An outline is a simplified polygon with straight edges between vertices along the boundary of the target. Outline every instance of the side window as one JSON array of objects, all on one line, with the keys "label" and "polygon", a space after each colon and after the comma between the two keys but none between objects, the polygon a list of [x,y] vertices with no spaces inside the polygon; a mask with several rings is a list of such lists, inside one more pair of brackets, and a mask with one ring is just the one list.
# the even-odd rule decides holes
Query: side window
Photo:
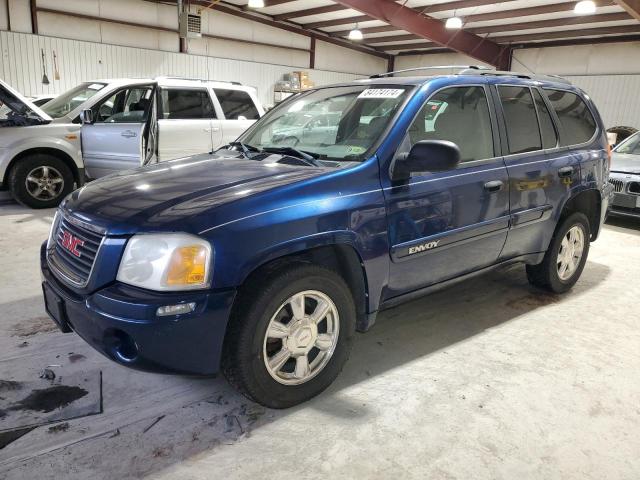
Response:
[{"label": "side window", "polygon": [[586,104],[579,96],[574,93],[565,91],[549,89],[544,89],[558,117],[563,128],[562,146],[581,144],[587,142],[594,134],[596,130],[596,122]]},{"label": "side window", "polygon": [[551,115],[540,93],[537,89],[533,89],[535,103],[538,114],[543,143],[543,147],[546,149],[557,147],[557,136]]},{"label": "side window", "polygon": [[476,86],[469,87],[453,87],[440,91],[430,98],[424,105],[408,131],[411,145],[422,140],[447,140],[457,144],[461,152],[461,161],[466,162],[494,157],[493,140],[489,107],[484,88]]},{"label": "side window", "polygon": [[226,119],[235,120],[257,120],[259,117],[259,113],[250,96],[247,92],[241,90],[213,89],[220,103]]},{"label": "side window", "polygon": [[152,88],[149,86],[139,86],[141,87],[125,88],[118,91],[92,108],[94,117],[96,123],[142,123],[146,121],[150,105],[152,93]]},{"label": "side window", "polygon": [[542,144],[535,107],[529,87],[509,86],[499,86],[498,89],[502,105],[505,118],[509,151],[510,154],[514,154],[534,151],[542,149]]},{"label": "side window", "polygon": [[208,92],[203,89],[163,89],[161,92],[161,119],[206,119],[215,118],[215,113],[211,99]]}]

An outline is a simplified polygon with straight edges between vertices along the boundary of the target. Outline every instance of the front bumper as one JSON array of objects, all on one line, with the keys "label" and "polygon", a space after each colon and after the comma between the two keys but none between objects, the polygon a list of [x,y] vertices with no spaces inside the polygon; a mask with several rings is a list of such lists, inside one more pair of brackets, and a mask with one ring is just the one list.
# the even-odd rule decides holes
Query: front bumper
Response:
[{"label": "front bumper", "polygon": [[[218,372],[227,323],[236,291],[231,289],[221,291],[165,293],[152,292],[115,282],[89,295],[79,295],[71,290],[54,276],[47,265],[45,244],[41,249],[41,267],[44,292],[53,291],[46,299],[49,315],[56,320],[52,314],[51,297],[57,296],[61,305],[61,318],[56,321],[64,332],[67,325],[94,348],[107,357],[125,366],[148,371],[210,375]],[[191,313],[177,316],[155,317],[158,306],[195,302],[197,307]]]}]

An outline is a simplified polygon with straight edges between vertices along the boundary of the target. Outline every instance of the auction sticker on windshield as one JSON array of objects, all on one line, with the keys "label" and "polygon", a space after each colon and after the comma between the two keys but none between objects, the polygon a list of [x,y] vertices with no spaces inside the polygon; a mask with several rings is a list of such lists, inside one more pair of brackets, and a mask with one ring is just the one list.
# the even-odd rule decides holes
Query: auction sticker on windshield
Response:
[{"label": "auction sticker on windshield", "polygon": [[366,89],[357,97],[362,99],[379,98],[397,98],[404,93],[405,89]]}]

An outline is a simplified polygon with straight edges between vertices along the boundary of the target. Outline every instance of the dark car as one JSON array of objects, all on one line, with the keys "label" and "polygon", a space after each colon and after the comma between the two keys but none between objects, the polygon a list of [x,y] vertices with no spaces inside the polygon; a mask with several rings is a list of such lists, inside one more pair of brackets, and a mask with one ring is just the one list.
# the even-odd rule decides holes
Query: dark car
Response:
[{"label": "dark car", "polygon": [[612,158],[610,179],[609,181],[614,187],[615,192],[610,206],[610,214],[614,215],[640,218],[640,131],[628,138],[614,149]]},{"label": "dark car", "polygon": [[[591,100],[580,90],[562,79],[468,68],[456,75],[396,77],[392,74],[311,90],[279,104],[233,143],[211,155],[196,156],[110,176],[75,191],[62,203],[40,257],[47,310],[63,331],[75,331],[97,350],[122,365],[154,371],[212,374],[222,369],[231,383],[257,402],[276,408],[288,407],[315,396],[334,381],[348,358],[355,332],[370,329],[380,311],[441,287],[506,264],[524,263],[530,283],[558,294],[574,286],[586,263],[590,242],[597,239],[610,197],[608,144],[600,116]],[[307,129],[291,130],[289,119],[297,111],[335,122],[331,142]]]}]

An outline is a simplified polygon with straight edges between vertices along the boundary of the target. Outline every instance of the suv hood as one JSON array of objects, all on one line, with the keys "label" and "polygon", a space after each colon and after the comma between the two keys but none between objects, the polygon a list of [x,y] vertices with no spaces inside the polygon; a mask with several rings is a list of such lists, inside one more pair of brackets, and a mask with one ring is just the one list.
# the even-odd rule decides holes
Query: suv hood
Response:
[{"label": "suv hood", "polygon": [[611,166],[610,170],[613,172],[620,172],[629,173],[640,174],[640,155],[618,153],[614,152],[612,158]]},{"label": "suv hood", "polygon": [[43,121],[48,122],[52,121],[52,118],[29,100],[2,80],[0,80],[0,100],[13,111],[25,110],[25,109],[29,110],[37,116]]},{"label": "suv hood", "polygon": [[[273,162],[293,158],[280,155],[264,154],[262,161],[238,157],[204,154],[114,174],[92,182],[71,194],[61,206],[64,211],[81,220],[87,221],[113,235],[155,231],[184,231],[196,233],[207,227],[226,221],[216,207],[233,202],[251,201],[251,197],[262,192],[320,175],[336,169],[318,167],[291,165]],[[248,207],[241,210],[234,218],[250,214]],[[251,205],[255,209],[261,206]]]}]

